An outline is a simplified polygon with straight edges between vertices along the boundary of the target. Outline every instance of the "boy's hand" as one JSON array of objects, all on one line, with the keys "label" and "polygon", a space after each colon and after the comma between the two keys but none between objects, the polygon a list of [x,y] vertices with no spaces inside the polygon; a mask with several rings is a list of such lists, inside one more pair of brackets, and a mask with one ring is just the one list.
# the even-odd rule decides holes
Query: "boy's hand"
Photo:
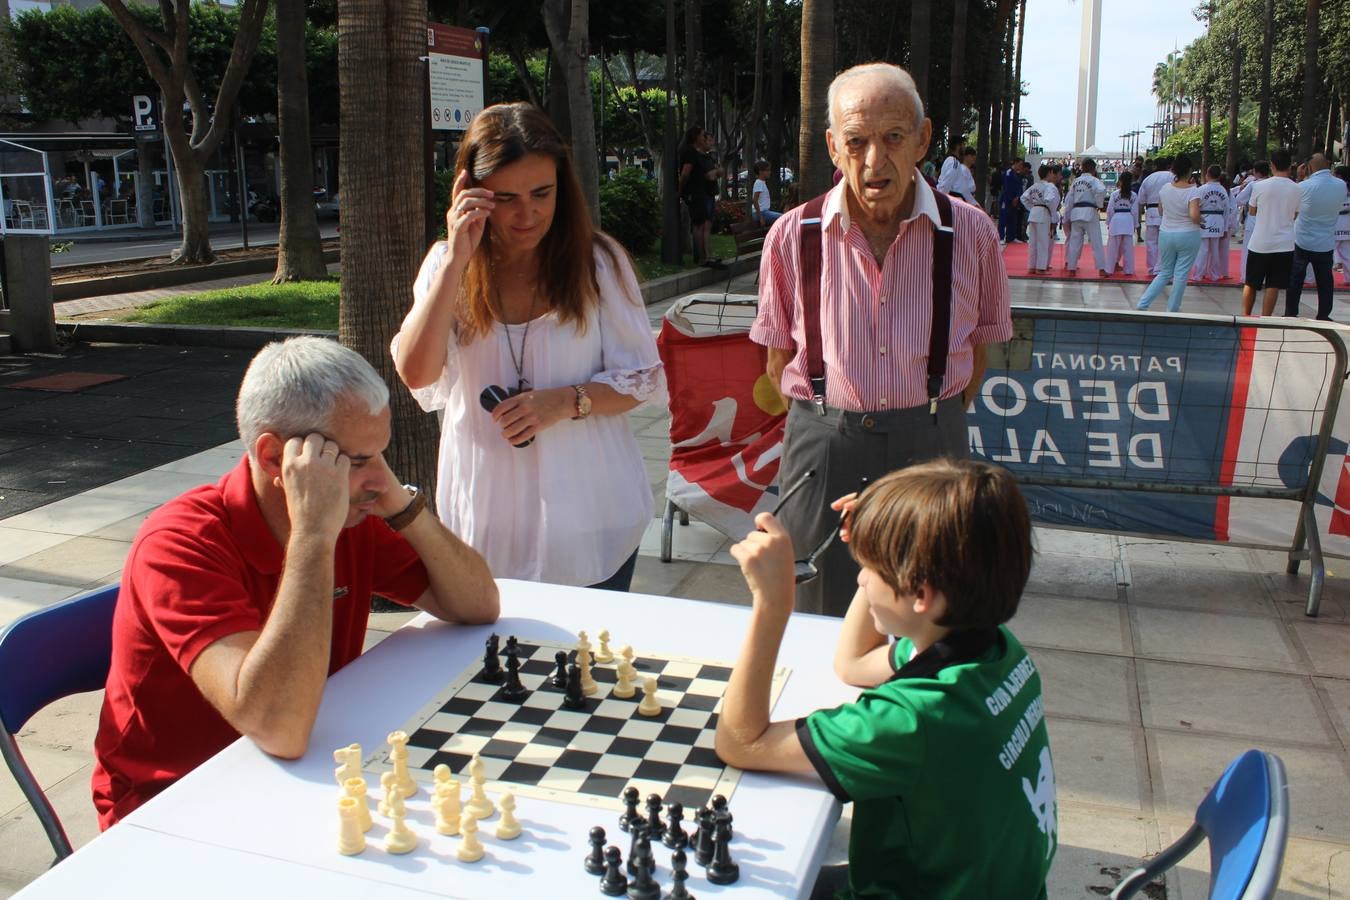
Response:
[{"label": "boy's hand", "polygon": [[730,553],[739,564],[757,605],[762,605],[769,610],[789,615],[792,611],[794,595],[794,564],[791,538],[771,513],[765,512],[756,517],[755,524],[759,530],[749,533],[745,539],[731,548]]},{"label": "boy's hand", "polygon": [[837,499],[831,503],[830,508],[841,513],[840,539],[845,542],[849,541],[851,526],[851,515],[857,504],[858,492],[853,492]]}]

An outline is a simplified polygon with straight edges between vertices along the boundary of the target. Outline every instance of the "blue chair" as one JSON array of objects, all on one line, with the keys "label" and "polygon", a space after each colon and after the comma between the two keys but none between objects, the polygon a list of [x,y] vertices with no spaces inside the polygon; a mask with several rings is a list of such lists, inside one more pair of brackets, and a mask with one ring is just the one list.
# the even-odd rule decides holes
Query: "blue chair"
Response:
[{"label": "blue chair", "polygon": [[15,736],[33,715],[50,703],[74,694],[99,690],[105,686],[111,660],[112,620],[119,589],[115,584],[22,616],[0,633],[0,754],[38,817],[56,853],[56,863],[74,851],[56,813],[21,755]]},{"label": "blue chair", "polygon": [[1276,894],[1289,829],[1288,785],[1282,760],[1273,754],[1253,749],[1245,752],[1232,763],[1198,807],[1194,823],[1181,838],[1124,879],[1110,895],[1111,900],[1122,900],[1132,897],[1157,876],[1176,865],[1207,838],[1210,845],[1210,900],[1266,900]]}]

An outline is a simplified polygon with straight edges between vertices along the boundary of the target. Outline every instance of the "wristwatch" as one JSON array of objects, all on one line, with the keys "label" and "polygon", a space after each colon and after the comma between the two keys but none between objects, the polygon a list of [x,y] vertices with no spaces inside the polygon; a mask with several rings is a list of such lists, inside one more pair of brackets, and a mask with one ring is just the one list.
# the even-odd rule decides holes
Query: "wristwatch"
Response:
[{"label": "wristwatch", "polygon": [[415,485],[406,484],[402,487],[411,494],[412,498],[405,508],[400,512],[384,519],[389,528],[396,532],[401,531],[411,524],[426,507],[426,495]]},{"label": "wristwatch", "polygon": [[581,385],[574,385],[573,388],[576,394],[575,403],[575,413],[572,419],[574,420],[587,418],[591,412],[592,406],[592,401],[585,386]]}]

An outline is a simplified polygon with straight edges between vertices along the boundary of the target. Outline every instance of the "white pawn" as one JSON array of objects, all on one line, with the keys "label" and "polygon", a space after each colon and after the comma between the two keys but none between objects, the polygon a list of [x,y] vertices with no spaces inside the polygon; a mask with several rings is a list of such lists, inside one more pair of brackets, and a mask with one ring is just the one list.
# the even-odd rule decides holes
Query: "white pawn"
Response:
[{"label": "white pawn", "polygon": [[355,855],[360,853],[366,848],[366,842],[360,823],[359,816],[360,802],[349,796],[339,797],[338,806],[340,821],[338,843],[338,852],[344,855]]},{"label": "white pawn", "polygon": [[642,715],[651,717],[661,715],[662,707],[656,696],[657,680],[653,677],[647,677],[643,683],[643,697],[638,706],[638,712]]},{"label": "white pawn", "polygon": [[349,779],[361,776],[361,748],[359,743],[352,743],[345,747],[335,750],[333,754],[334,761],[340,765],[335,769],[335,775],[337,782],[340,787]]},{"label": "white pawn", "polygon": [[450,784],[444,784],[438,785],[433,805],[436,815],[435,826],[438,833],[446,835],[454,835],[459,834],[461,817],[463,813],[461,806],[461,798],[458,783],[451,780]]},{"label": "white pawn", "polygon": [[476,862],[484,857],[484,848],[477,836],[478,827],[476,818],[471,812],[465,811],[461,817],[460,828],[462,836],[460,845],[456,852],[458,859],[465,862]]},{"label": "white pawn", "polygon": [[611,690],[612,696],[622,699],[632,698],[636,692],[634,683],[635,671],[631,665],[625,660],[621,660],[616,667],[618,682]]},{"label": "white pawn", "polygon": [[392,854],[403,854],[409,852],[417,846],[417,837],[408,827],[405,820],[406,814],[406,807],[401,793],[395,790],[390,801],[390,808],[391,826],[384,843],[385,850]]},{"label": "white pawn", "polygon": [[390,758],[393,764],[393,769],[403,797],[407,798],[416,795],[418,788],[417,784],[411,777],[408,770],[408,753],[407,749],[408,735],[403,731],[394,731],[387,736],[387,742],[391,745]]},{"label": "white pawn", "polygon": [[620,654],[625,662],[631,666],[634,666],[634,652],[631,645],[625,645],[622,649]]},{"label": "white pawn", "polygon": [[501,812],[501,819],[495,831],[496,837],[503,840],[511,840],[516,838],[521,834],[522,830],[519,822],[514,816],[515,803],[514,796],[511,792],[504,792],[498,800],[498,807]]},{"label": "white pawn", "polygon": [[615,657],[609,646],[610,634],[607,630],[601,630],[598,635],[599,641],[599,648],[595,654],[595,661],[602,663],[609,663],[614,661]]},{"label": "white pawn", "polygon": [[377,810],[380,815],[387,817],[391,815],[391,808],[393,799],[400,794],[394,772],[386,772],[381,775],[380,782],[382,795],[377,805]]},{"label": "white pawn", "polygon": [[485,819],[493,815],[495,809],[491,801],[487,797],[484,790],[485,779],[484,772],[484,765],[479,755],[475,754],[470,762],[469,769],[472,785],[472,795],[469,801],[464,806],[465,811],[478,819]]},{"label": "white pawn", "polygon": [[580,671],[580,683],[583,694],[588,696],[597,693],[599,688],[591,673],[592,666],[591,655],[588,649],[578,649],[576,656],[576,662]]},{"label": "white pawn", "polygon": [[439,793],[444,785],[450,784],[453,780],[450,768],[444,764],[439,764],[433,769],[434,789],[434,793]]},{"label": "white pawn", "polygon": [[357,777],[347,779],[343,783],[345,797],[356,800],[358,804],[358,820],[362,834],[368,831],[373,827],[373,821],[369,809],[367,797],[367,784],[363,778]]}]

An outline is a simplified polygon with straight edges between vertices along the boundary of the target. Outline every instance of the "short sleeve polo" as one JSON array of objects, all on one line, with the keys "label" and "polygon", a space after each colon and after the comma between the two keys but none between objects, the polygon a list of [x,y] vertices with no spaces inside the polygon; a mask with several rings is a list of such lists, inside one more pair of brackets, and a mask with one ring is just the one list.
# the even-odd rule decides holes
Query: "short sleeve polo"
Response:
[{"label": "short sleeve polo", "polygon": [[946,652],[940,644],[913,658],[913,645],[903,639],[895,643],[890,659],[898,674],[839,708],[817,711],[798,723],[798,738],[821,777],[840,800],[855,803],[849,855],[849,886],[841,898],[885,897],[954,900],[995,897],[1045,898],[1045,881],[1056,847],[1055,787],[1039,677],[1031,660],[1007,627],[1000,627],[992,643],[976,656],[934,666],[932,654]]}]

